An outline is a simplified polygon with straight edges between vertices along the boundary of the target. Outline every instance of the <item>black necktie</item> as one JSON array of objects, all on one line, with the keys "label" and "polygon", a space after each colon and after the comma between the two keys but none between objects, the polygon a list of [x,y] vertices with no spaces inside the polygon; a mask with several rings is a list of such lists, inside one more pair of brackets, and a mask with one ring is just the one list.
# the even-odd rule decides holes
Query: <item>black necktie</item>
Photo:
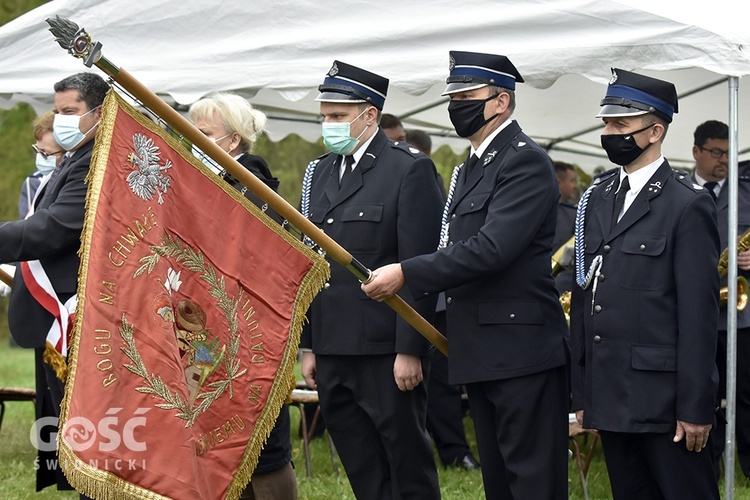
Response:
[{"label": "black necktie", "polygon": [[340,189],[344,185],[345,179],[348,177],[352,170],[352,166],[354,162],[353,156],[349,155],[350,156],[345,156],[345,164],[343,173],[340,178],[339,183]]},{"label": "black necktie", "polygon": [[466,162],[465,166],[466,178],[468,178],[473,170],[474,167],[478,161],[478,157],[474,154],[472,154],[468,160]]},{"label": "black necktie", "polygon": [[714,200],[714,201],[718,200],[714,190],[715,188],[718,184],[718,182],[716,182],[710,181],[712,182],[707,182],[704,184],[704,188],[706,188]]},{"label": "black necktie", "polygon": [[630,188],[629,183],[629,178],[625,176],[616,195],[615,204],[614,210],[612,215],[611,228],[617,224],[619,215],[623,208],[627,192],[628,192]]},{"label": "black necktie", "polygon": [[56,178],[64,167],[70,162],[71,155],[65,155],[59,165],[57,165],[51,174],[47,184],[51,185]]}]

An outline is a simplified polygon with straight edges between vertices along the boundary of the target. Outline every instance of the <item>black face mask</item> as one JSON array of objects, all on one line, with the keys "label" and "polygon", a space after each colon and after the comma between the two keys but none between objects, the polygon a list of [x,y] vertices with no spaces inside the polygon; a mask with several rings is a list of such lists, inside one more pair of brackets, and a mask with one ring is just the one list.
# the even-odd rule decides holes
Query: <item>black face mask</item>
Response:
[{"label": "black face mask", "polygon": [[619,166],[625,166],[629,165],[642,155],[644,151],[652,144],[650,143],[644,148],[639,147],[635,140],[634,135],[646,130],[655,125],[655,122],[645,127],[636,131],[625,134],[619,134],[601,135],[601,143],[603,148],[606,152],[610,161]]},{"label": "black face mask", "polygon": [[484,117],[484,109],[486,102],[498,97],[496,94],[485,99],[465,100],[450,100],[448,107],[449,117],[458,135],[465,138],[470,137],[485,125],[498,116],[497,114],[485,120]]}]

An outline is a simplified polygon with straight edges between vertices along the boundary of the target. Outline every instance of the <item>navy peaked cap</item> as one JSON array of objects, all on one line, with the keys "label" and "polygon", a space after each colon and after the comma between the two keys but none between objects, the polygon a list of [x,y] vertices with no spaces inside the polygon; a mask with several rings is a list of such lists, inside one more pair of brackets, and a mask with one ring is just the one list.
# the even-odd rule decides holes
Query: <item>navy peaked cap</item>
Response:
[{"label": "navy peaked cap", "polygon": [[447,86],[442,95],[449,95],[453,93],[476,89],[487,85],[491,85],[515,90],[517,82],[524,83],[523,78],[509,59],[505,56],[472,52],[450,51],[449,76],[446,81]]},{"label": "navy peaked cap", "polygon": [[388,79],[354,66],[338,61],[334,61],[333,65],[326,76],[323,83],[318,88],[320,94],[315,100],[321,102],[369,103],[380,110],[384,107],[389,81]]},{"label": "navy peaked cap", "polygon": [[670,123],[672,122],[673,114],[678,112],[678,100],[675,86],[669,82],[627,71],[617,68],[612,68],[612,77],[607,88],[606,97],[600,101],[601,109],[597,117],[609,117],[636,116],[651,113],[655,114]]}]

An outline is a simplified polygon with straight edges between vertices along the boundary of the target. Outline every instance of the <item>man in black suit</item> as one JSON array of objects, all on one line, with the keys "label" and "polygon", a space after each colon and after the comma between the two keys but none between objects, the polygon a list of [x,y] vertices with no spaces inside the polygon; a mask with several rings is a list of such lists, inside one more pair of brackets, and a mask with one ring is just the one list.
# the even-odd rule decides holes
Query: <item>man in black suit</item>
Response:
[{"label": "man in black suit", "polygon": [[[33,214],[23,220],[0,223],[0,262],[28,262],[29,268],[24,272],[24,264],[17,266],[10,297],[8,317],[11,334],[19,346],[35,349],[36,364],[37,418],[48,416],[59,417],[64,385],[55,372],[43,359],[48,332],[57,324],[62,326],[62,335],[69,335],[69,323],[63,319],[59,308],[72,308],[70,300],[76,293],[80,261],[78,254],[83,223],[86,192],[85,178],[88,173],[94,138],[101,116],[101,105],[110,86],[94,73],[80,73],[66,78],[55,84],[53,133],[58,144],[68,152],[39,190]],[[60,489],[70,489],[59,467],[54,465],[55,452],[39,451],[40,467],[37,473],[37,490],[56,483]],[[45,276],[51,285],[46,294],[39,291],[39,283],[43,283]],[[48,441],[51,432],[58,431],[47,426],[42,432],[42,441]],[[52,315],[39,301],[45,302],[45,294],[48,307],[57,313]]]},{"label": "man in black suit", "polygon": [[362,288],[375,300],[384,300],[404,287],[404,296],[414,298],[432,296],[445,290],[449,353],[448,358],[451,383],[466,385],[471,415],[474,420],[486,498],[567,499],[568,418],[569,398],[566,370],[567,327],[550,272],[551,246],[554,237],[559,191],[552,164],[544,151],[522,132],[520,126],[510,118],[515,107],[515,85],[524,79],[506,56],[454,51],[450,53],[450,74],[445,94],[451,96],[448,111],[457,133],[471,141],[471,152],[467,162],[458,167],[444,212],[440,249],[432,254],[410,258],[375,270],[375,277]]},{"label": "man in black suit", "polygon": [[716,268],[720,248],[715,207],[709,192],[683,174],[672,170],[661,152],[662,142],[678,106],[676,89],[671,83],[615,68],[599,114],[605,125],[601,140],[611,162],[621,167],[587,191],[578,204],[583,232],[576,235],[577,284],[573,290],[571,319],[573,407],[584,428],[599,430],[614,499],[720,498],[710,450],[704,451],[714,419],[718,375],[715,362],[719,280]]},{"label": "man in black suit", "polygon": [[[694,145],[692,151],[696,163],[693,175],[693,181],[704,187],[715,197],[720,244],[720,248],[725,249],[729,246],[728,231],[728,187],[726,182],[729,171],[728,166],[728,128],[726,124],[715,120],[709,120],[699,125],[694,132]],[[750,309],[746,308],[737,312],[736,430],[736,441],[739,463],[744,475],[750,477]],[[738,167],[738,234],[741,235],[750,228],[750,162],[741,162]],[[719,314],[718,331],[717,364],[719,371],[719,400],[726,397],[727,316],[726,307],[722,307]],[[726,426],[723,419],[719,418],[712,432],[712,436],[715,470],[718,478],[721,468],[721,458],[725,448]],[[746,279],[750,278],[750,250],[743,250],[738,255],[738,274]],[[725,276],[721,283],[722,287],[728,283]]]},{"label": "man in black suit", "polygon": [[[331,279],[311,305],[308,324],[302,335],[302,373],[308,386],[318,389],[321,411],[357,499],[440,498],[433,448],[425,429],[427,394],[425,386],[429,366],[427,341],[387,306],[369,300],[350,271],[334,263],[331,267]],[[438,242],[441,200],[433,162],[407,143],[390,141],[378,125],[389,81],[380,76],[336,60],[319,89],[320,112],[323,117],[323,139],[331,153],[311,162],[306,171],[301,206],[303,214],[367,266],[374,267],[434,250]],[[429,321],[434,317],[436,301],[429,299],[408,302]]]},{"label": "man in black suit", "polygon": [[[576,207],[574,198],[577,190],[577,178],[574,165],[560,161],[553,161],[554,166],[560,192],[560,199],[558,205],[557,225],[552,247],[554,254],[574,236]],[[572,289],[573,282],[572,261],[572,243],[570,249],[570,255],[563,254],[563,268],[555,277],[555,283],[559,293],[561,294]]]}]

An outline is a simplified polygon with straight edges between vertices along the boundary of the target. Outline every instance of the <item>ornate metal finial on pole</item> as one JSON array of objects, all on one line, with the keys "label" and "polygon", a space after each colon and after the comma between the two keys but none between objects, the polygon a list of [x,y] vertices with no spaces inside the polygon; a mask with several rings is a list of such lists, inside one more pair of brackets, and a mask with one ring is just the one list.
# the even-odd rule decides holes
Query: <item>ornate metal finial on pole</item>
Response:
[{"label": "ornate metal finial on pole", "polygon": [[91,38],[84,28],[80,28],[76,23],[58,15],[53,18],[49,18],[45,20],[50,26],[49,30],[55,37],[55,41],[70,54],[77,58],[83,59],[86,66],[90,67],[95,64],[110,75],[115,74],[119,72],[119,68],[102,56],[101,50],[103,45],[99,42],[93,42]]}]

